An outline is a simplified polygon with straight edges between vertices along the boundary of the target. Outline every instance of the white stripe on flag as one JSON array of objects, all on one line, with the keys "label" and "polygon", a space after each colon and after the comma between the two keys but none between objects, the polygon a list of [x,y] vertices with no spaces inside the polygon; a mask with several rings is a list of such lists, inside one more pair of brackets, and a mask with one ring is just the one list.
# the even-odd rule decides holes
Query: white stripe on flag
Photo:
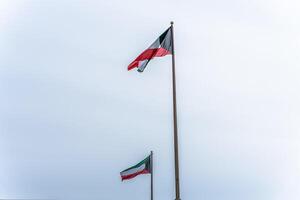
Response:
[{"label": "white stripe on flag", "polygon": [[145,167],[145,164],[142,164],[140,167],[134,168],[127,171],[121,172],[121,176],[125,176],[136,173],[145,169],[146,165]]}]

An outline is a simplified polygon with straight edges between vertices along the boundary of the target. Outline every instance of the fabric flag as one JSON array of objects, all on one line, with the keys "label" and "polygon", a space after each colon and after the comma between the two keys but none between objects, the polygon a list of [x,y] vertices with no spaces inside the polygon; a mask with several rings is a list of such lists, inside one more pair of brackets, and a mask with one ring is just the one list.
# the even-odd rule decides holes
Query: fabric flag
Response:
[{"label": "fabric flag", "polygon": [[122,181],[124,180],[131,179],[141,174],[150,174],[152,173],[151,164],[151,156],[149,156],[137,164],[121,172],[120,173]]},{"label": "fabric flag", "polygon": [[130,70],[134,68],[138,68],[137,72],[143,72],[145,68],[151,59],[155,57],[161,57],[167,55],[172,54],[172,44],[171,27],[170,27],[147,49],[140,54],[128,67],[128,70]]}]

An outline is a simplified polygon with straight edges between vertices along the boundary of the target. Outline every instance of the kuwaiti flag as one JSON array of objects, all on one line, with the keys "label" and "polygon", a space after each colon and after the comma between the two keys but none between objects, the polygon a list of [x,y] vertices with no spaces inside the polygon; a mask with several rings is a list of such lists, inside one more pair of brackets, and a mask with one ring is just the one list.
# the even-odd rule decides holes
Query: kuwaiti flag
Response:
[{"label": "kuwaiti flag", "polygon": [[149,154],[149,156],[137,164],[121,172],[120,173],[123,182],[123,180],[131,179],[141,174],[150,174],[152,173],[151,164],[151,157]]},{"label": "kuwaiti flag", "polygon": [[145,68],[151,59],[155,57],[161,57],[170,54],[172,54],[172,44],[171,27],[170,27],[147,49],[140,54],[133,62],[129,64],[128,69],[129,70],[133,69],[134,68],[138,68],[138,72],[143,72]]}]

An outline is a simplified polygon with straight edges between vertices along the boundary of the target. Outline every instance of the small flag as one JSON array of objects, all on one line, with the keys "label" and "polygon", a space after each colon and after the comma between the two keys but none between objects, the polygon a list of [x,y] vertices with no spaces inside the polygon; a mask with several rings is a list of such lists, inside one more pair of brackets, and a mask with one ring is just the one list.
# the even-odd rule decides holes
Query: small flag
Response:
[{"label": "small flag", "polygon": [[143,72],[146,66],[152,58],[157,57],[161,57],[167,55],[172,54],[172,44],[171,27],[170,27],[147,49],[140,54],[128,67],[128,70],[130,70],[134,68],[138,68],[138,72]]},{"label": "small flag", "polygon": [[141,174],[150,174],[152,173],[151,164],[151,157],[149,154],[149,156],[137,164],[121,172],[120,173],[123,182],[123,180],[131,179]]}]

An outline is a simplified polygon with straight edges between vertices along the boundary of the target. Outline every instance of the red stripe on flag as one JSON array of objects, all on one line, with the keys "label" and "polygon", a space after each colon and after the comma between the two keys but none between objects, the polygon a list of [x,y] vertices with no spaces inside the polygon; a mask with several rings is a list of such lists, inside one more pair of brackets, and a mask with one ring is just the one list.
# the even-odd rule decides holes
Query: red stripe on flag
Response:
[{"label": "red stripe on flag", "polygon": [[146,174],[151,173],[147,170],[145,169],[143,170],[136,173],[134,173],[129,175],[121,176],[123,182],[124,179],[125,180],[131,179],[141,174]]},{"label": "red stripe on flag", "polygon": [[172,53],[163,48],[158,48],[156,49],[147,49],[143,52],[128,66],[128,70],[130,70],[136,67],[139,67],[139,61],[148,60],[153,58],[154,57],[161,57]]}]

